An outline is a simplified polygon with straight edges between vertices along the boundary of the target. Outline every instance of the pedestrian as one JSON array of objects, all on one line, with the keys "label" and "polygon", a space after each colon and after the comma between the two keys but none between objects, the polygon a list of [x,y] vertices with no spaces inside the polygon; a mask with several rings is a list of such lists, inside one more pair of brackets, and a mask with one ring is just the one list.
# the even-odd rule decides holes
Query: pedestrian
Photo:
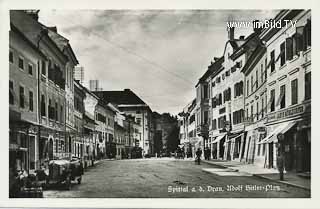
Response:
[{"label": "pedestrian", "polygon": [[210,160],[211,155],[210,157],[211,153],[211,149],[210,148],[206,148],[208,149],[207,154],[208,156],[207,157],[208,159],[206,160]]},{"label": "pedestrian", "polygon": [[284,179],[284,159],[283,155],[281,151],[278,151],[277,160],[277,167],[279,172],[280,180],[283,181]]},{"label": "pedestrian", "polygon": [[199,166],[200,164],[200,158],[202,154],[202,151],[199,147],[198,150],[196,152],[196,161],[198,164]]}]

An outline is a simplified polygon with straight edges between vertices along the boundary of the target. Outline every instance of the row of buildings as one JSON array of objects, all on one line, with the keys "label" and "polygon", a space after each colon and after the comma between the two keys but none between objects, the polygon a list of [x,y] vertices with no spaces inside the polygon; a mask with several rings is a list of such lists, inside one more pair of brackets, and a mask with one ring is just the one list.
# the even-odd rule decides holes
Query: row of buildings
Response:
[{"label": "row of buildings", "polygon": [[[273,20],[282,23],[282,27],[260,27],[253,28],[254,32],[247,37],[241,36],[235,39],[234,34],[235,28],[228,28],[228,39],[221,57],[215,57],[196,85],[196,97],[180,112],[180,142],[184,147],[185,152],[193,155],[197,148],[209,148],[212,159],[219,159],[249,163],[253,163],[266,168],[276,168],[278,154],[283,154],[285,161],[285,169],[289,171],[304,172],[310,171],[311,153],[311,10],[281,10]],[[290,21],[296,25],[285,23]]]},{"label": "row of buildings", "polygon": [[[42,24],[38,21],[38,10],[10,10],[9,52],[9,159],[10,169],[33,171],[47,165],[50,159],[56,159],[78,157],[83,159],[85,166],[90,166],[97,159],[109,157],[118,159],[142,157],[147,154],[159,153],[165,148],[166,144],[163,140],[162,131],[165,127],[160,124],[156,128],[156,121],[163,116],[151,111],[149,106],[130,89],[125,89],[121,91],[104,91],[98,87],[97,82],[90,82],[90,88],[85,87],[82,83],[83,77],[83,68],[77,66],[79,63],[68,39],[59,34],[56,27],[49,27]],[[161,141],[155,143],[154,139]],[[154,137],[157,130],[158,136]]]}]

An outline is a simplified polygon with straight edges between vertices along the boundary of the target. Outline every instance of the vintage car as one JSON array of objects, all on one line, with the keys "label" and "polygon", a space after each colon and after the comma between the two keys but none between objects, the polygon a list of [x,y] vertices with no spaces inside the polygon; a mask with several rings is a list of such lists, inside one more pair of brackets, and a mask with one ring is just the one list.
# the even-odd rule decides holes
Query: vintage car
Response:
[{"label": "vintage car", "polygon": [[66,189],[71,189],[71,182],[73,181],[77,181],[79,185],[80,184],[82,179],[83,169],[83,167],[81,161],[77,159],[72,159],[71,161],[69,160],[51,160],[49,163],[49,176],[47,177],[46,184],[49,185],[55,184],[56,185],[64,185]]}]

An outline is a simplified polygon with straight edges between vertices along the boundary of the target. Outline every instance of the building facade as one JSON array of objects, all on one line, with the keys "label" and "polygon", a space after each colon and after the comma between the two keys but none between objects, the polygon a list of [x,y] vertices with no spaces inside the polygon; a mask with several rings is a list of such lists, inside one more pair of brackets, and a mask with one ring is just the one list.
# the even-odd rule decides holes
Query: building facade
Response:
[{"label": "building facade", "polygon": [[267,145],[267,157],[268,167],[276,167],[276,156],[283,155],[285,160],[285,170],[290,171],[310,171],[311,151],[311,10],[283,10],[276,16],[275,21],[291,20],[296,23],[295,27],[292,26],[274,29],[270,28],[263,31],[261,35],[261,39],[266,42],[267,52],[267,95],[270,104],[267,108],[266,124],[267,128],[267,137],[258,143]]}]

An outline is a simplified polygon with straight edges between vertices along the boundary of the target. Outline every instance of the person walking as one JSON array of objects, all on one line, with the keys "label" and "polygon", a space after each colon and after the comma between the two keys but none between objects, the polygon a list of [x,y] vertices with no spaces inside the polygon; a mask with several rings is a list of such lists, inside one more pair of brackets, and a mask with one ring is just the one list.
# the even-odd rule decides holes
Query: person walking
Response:
[{"label": "person walking", "polygon": [[199,166],[200,164],[200,160],[202,153],[202,151],[199,147],[196,152],[196,162]]},{"label": "person walking", "polygon": [[284,179],[284,157],[282,152],[280,152],[282,151],[278,152],[277,159],[277,166],[279,173],[280,180],[283,181]]}]

